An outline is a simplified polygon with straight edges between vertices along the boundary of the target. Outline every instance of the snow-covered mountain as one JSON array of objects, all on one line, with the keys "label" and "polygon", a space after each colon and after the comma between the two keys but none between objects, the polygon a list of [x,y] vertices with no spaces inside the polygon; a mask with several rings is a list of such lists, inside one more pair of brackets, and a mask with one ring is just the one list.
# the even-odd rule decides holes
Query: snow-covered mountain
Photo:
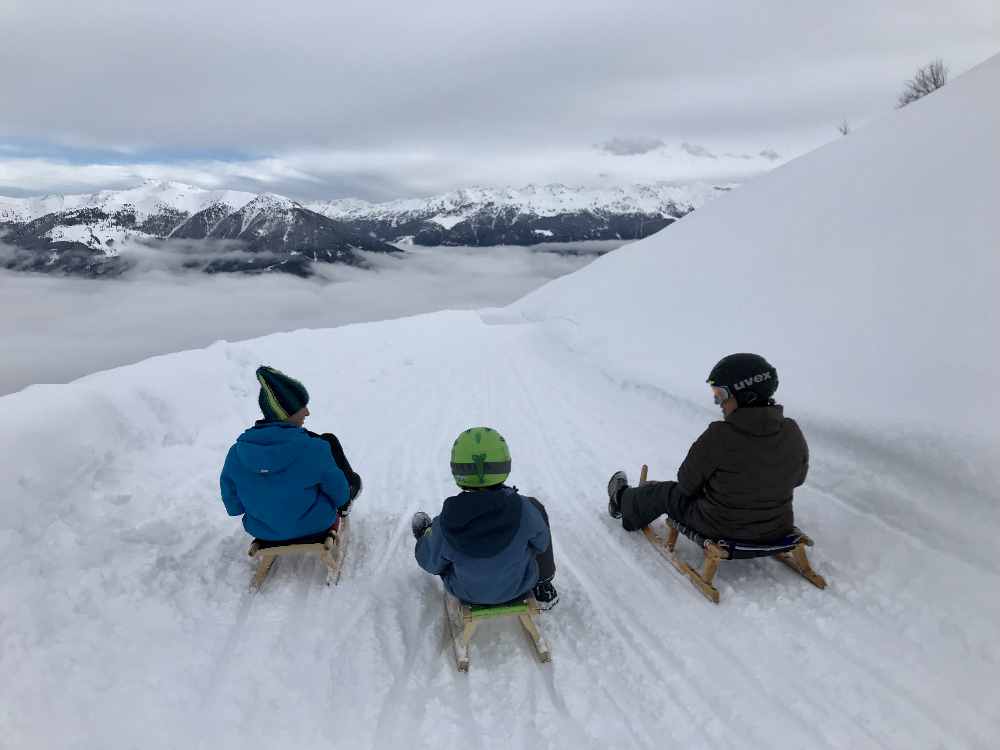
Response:
[{"label": "snow-covered mountain", "polygon": [[95,193],[66,195],[58,194],[24,198],[11,198],[0,196],[0,223],[27,222],[49,214],[82,209],[98,209],[109,216],[124,212],[135,216],[135,224],[141,226],[150,219],[162,215],[195,214],[214,204],[227,205],[231,211],[237,210],[255,197],[253,193],[228,190],[208,190],[178,182],[149,180],[136,187],[122,190],[106,190]]},{"label": "snow-covered mountain", "polygon": [[250,271],[273,270],[307,274],[311,261],[358,263],[357,249],[388,253],[388,242],[428,245],[519,245],[586,240],[638,239],[651,235],[734,186],[651,184],[609,189],[572,188],[561,185],[531,186],[519,189],[470,188],[426,199],[410,199],[377,204],[351,199],[301,204],[281,196],[199,188],[179,183],[150,181],[134,189],[79,195],[54,195],[23,199],[0,198],[0,231],[6,231],[5,242],[19,250],[4,264],[11,269],[113,276],[129,267],[123,252],[132,243],[154,244],[161,240],[231,240],[245,245],[246,255],[233,257],[233,246],[219,247],[227,257],[206,261],[205,270]]},{"label": "snow-covered mountain", "polygon": [[218,214],[218,206],[214,204],[176,228],[170,235],[170,239],[223,240],[240,241],[245,249],[257,262],[249,267],[246,259],[235,260],[228,258],[212,261],[206,269],[211,272],[242,270],[276,269],[274,257],[280,257],[281,270],[308,276],[309,265],[314,262],[357,263],[356,250],[391,252],[395,249],[354,231],[348,224],[330,219],[282,196],[263,193],[247,203],[241,209],[211,223]]},{"label": "snow-covered mountain", "polygon": [[409,241],[423,245],[528,245],[546,242],[616,239],[640,239],[656,232],[718,195],[732,189],[732,185],[654,183],[613,188],[579,188],[556,184],[498,189],[477,187],[459,190],[425,199],[409,199],[380,203],[370,203],[353,199],[313,202],[308,207],[332,218],[351,223],[360,231],[370,233],[388,241]]},{"label": "snow-covered mountain", "polygon": [[16,249],[4,261],[6,268],[96,276],[118,275],[130,266],[124,253],[133,243],[163,248],[180,240],[230,240],[229,244],[204,243],[200,261],[189,258],[185,264],[210,272],[237,271],[251,272],[277,271],[309,276],[312,262],[361,263],[356,251],[395,252],[393,247],[280,196],[221,190],[206,190],[174,182],[148,182],[134,189],[89,194],[20,199],[0,198],[0,229],[6,229],[1,239]]},{"label": "snow-covered mountain", "polygon": [[[0,399],[0,603],[0,701],[4,743],[13,748],[446,748],[704,748],[724,746],[827,748],[995,748],[1000,714],[995,694],[1000,636],[1000,568],[990,542],[1000,533],[999,353],[996,343],[998,256],[995,175],[1000,172],[999,56],[912,104],[774,172],[656,236],[622,248],[506,309],[448,312],[325,330],[306,330],[167,355],[58,386],[35,386]],[[772,559],[723,561],[715,578],[723,603],[712,606],[643,538],[607,516],[605,487],[612,470],[650,464],[652,478],[671,479],[690,444],[718,416],[704,378],[721,354],[759,349],[782,376],[778,396],[810,441],[809,478],[795,493],[795,521],[817,542],[809,556],[830,587],[818,591]],[[418,509],[434,512],[454,489],[447,462],[454,435],[474,424],[490,424],[505,434],[513,457],[512,481],[545,502],[552,524],[560,605],[542,615],[554,661],[540,666],[515,623],[492,620],[475,633],[472,672],[457,674],[447,648],[440,581],[415,567],[409,517]],[[255,367],[270,363],[304,381],[312,394],[310,428],[336,431],[366,487],[350,515],[350,538],[341,584],[327,589],[318,560],[281,559],[263,591],[251,595],[247,536],[218,500],[219,470],[233,439],[258,415]],[[698,547],[682,538],[676,551],[687,562],[699,561]]]}]

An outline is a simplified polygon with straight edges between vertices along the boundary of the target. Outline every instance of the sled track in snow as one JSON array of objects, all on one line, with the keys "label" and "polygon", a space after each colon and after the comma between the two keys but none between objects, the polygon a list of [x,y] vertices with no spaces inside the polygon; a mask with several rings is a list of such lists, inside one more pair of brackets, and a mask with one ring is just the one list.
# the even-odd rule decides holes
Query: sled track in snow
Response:
[{"label": "sled track in snow", "polygon": [[[820,592],[772,560],[723,562],[716,577],[723,603],[710,605],[637,534],[627,534],[606,513],[605,483],[612,470],[625,467],[634,482],[641,463],[649,463],[653,478],[668,478],[712,413],[615,381],[531,325],[483,325],[474,314],[455,314],[435,330],[402,321],[373,328],[386,338],[375,348],[358,328],[316,333],[316,345],[303,355],[295,335],[226,346],[225,363],[211,370],[234,385],[230,419],[169,446],[157,434],[94,460],[66,499],[78,509],[78,525],[110,553],[81,574],[68,558],[50,560],[25,543],[1,592],[27,605],[8,617],[25,630],[44,614],[47,624],[29,650],[0,622],[11,683],[40,685],[39,700],[8,692],[1,697],[22,718],[3,721],[12,746],[102,746],[238,748],[251,743],[294,747],[641,748],[785,744],[811,748],[990,747],[1000,727],[1000,708],[983,704],[998,665],[989,637],[996,635],[997,604],[980,598],[979,608],[932,607],[934,601],[970,601],[997,584],[996,575],[929,547],[903,529],[865,521],[849,502],[806,486],[797,495],[797,518],[816,540],[814,565],[831,583]],[[554,662],[541,666],[517,623],[486,622],[474,638],[471,672],[459,675],[450,656],[438,582],[416,568],[407,519],[417,508],[435,512],[453,488],[446,461],[454,435],[477,422],[497,426],[513,447],[513,483],[546,503],[552,523],[561,603],[543,616]],[[313,559],[282,559],[257,595],[246,593],[252,570],[243,538],[215,495],[221,458],[252,407],[238,387],[248,363],[277,362],[311,385],[314,427],[336,431],[365,480],[339,586],[327,588]],[[133,488],[160,478],[148,497],[105,509],[106,483]],[[167,393],[157,401],[164,434],[172,430]],[[122,537],[150,524],[145,543],[125,544]],[[693,561],[698,550],[682,539],[678,551]],[[42,719],[58,706],[59,727]],[[30,585],[44,568],[49,586]]]}]

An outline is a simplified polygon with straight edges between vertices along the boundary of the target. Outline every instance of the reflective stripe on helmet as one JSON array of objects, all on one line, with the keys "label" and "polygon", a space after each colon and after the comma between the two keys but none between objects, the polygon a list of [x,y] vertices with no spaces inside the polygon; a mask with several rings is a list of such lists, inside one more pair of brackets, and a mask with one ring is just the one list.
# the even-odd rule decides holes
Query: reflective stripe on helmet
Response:
[{"label": "reflective stripe on helmet", "polygon": [[511,461],[503,462],[485,462],[480,465],[473,463],[451,463],[452,474],[456,476],[466,476],[478,474],[481,466],[484,475],[509,474],[511,470]]}]

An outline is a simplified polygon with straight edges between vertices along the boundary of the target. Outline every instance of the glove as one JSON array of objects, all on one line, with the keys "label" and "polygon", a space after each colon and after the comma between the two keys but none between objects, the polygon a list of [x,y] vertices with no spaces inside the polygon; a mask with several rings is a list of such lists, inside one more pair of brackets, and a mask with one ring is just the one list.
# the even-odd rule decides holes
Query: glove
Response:
[{"label": "glove", "polygon": [[432,527],[432,521],[429,515],[423,511],[419,511],[412,516],[411,525],[411,530],[416,540],[418,540]]}]

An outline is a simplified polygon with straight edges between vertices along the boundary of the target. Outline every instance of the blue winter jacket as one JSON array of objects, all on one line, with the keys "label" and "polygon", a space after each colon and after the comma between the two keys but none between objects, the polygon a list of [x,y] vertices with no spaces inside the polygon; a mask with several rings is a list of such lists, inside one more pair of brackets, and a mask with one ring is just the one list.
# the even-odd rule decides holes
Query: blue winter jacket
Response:
[{"label": "blue winter jacket", "polygon": [[243,515],[243,524],[246,531],[255,537],[271,541],[281,541],[319,533],[331,527],[337,518],[337,508],[347,504],[349,491],[346,478],[335,462],[329,445],[324,440],[310,436],[305,429],[284,422],[263,422],[243,432],[228,453],[220,479],[222,498],[228,513],[233,516]]},{"label": "blue winter jacket", "polygon": [[550,543],[550,532],[539,510],[512,488],[503,486],[496,489],[464,492],[445,501],[441,514],[434,520],[431,528],[416,543],[415,556],[420,566],[429,573],[440,575],[447,590],[464,602],[483,604],[501,604],[526,595],[537,582],[539,573],[536,556],[547,549]]}]

